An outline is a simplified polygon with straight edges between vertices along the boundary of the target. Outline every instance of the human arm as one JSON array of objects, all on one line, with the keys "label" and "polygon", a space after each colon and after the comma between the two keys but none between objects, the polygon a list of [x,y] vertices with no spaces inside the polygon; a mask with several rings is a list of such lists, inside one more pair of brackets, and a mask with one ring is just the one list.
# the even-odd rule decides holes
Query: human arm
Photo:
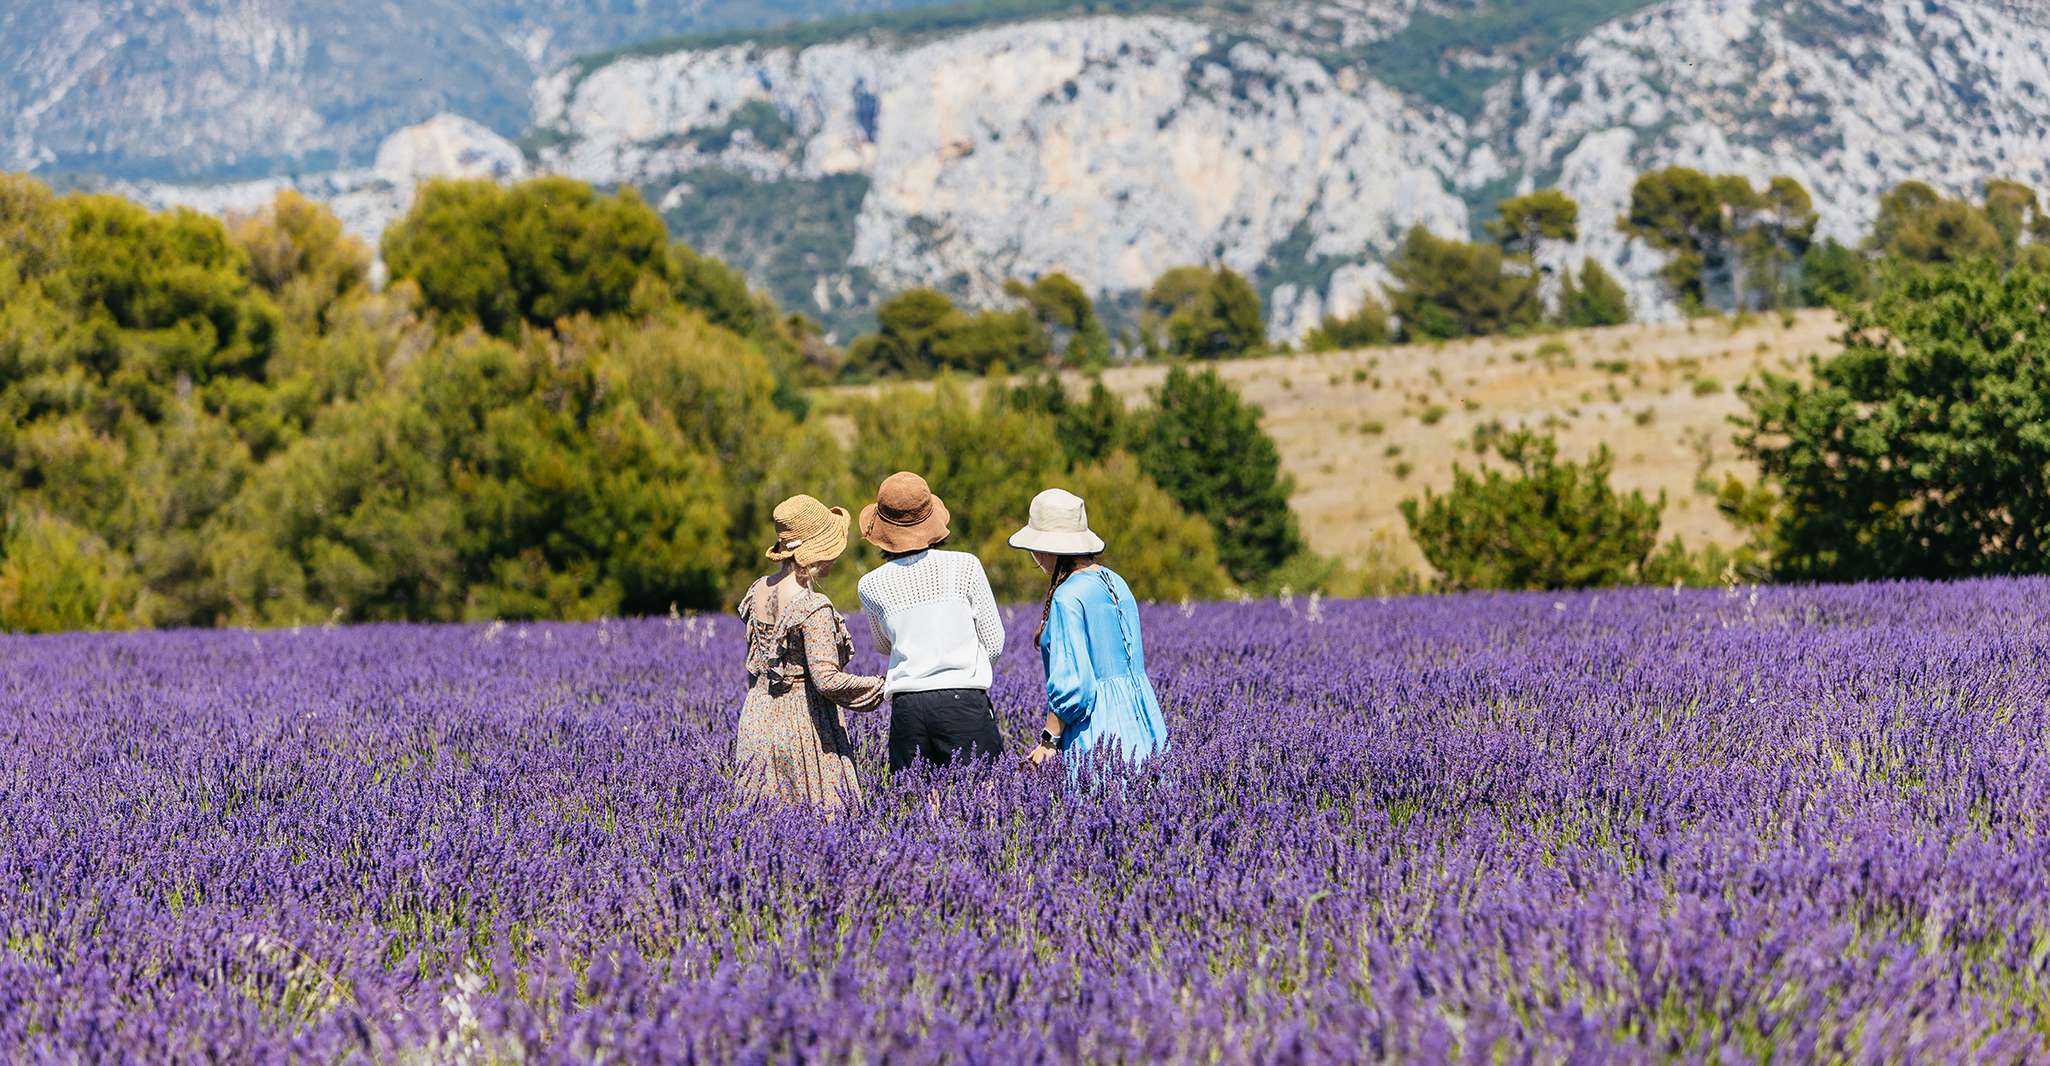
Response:
[{"label": "human arm", "polygon": [[846,659],[841,637],[844,631],[831,607],[823,604],[805,616],[800,628],[805,651],[806,668],[812,687],[831,702],[858,711],[873,709],[881,703],[885,679],[845,672]]}]

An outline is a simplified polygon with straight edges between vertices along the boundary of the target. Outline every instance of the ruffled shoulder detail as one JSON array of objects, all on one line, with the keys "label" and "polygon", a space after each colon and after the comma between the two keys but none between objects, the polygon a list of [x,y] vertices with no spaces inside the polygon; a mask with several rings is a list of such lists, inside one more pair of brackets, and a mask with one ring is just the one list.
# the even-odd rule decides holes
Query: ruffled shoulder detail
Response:
[{"label": "ruffled shoulder detail", "polygon": [[769,579],[765,576],[756,579],[746,590],[735,608],[735,613],[744,621],[754,621],[755,606],[766,589]]}]

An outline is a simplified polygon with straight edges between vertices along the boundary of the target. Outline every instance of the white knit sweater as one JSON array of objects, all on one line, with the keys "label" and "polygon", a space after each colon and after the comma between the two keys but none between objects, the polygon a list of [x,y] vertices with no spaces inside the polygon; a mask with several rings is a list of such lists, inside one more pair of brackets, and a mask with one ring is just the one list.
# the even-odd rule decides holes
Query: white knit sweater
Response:
[{"label": "white knit sweater", "polygon": [[858,590],[877,648],[890,656],[884,691],[890,695],[948,689],[989,689],[993,678],[991,661],[1001,653],[1006,638],[988,579],[978,558],[969,553],[933,550],[888,561],[859,579]]}]

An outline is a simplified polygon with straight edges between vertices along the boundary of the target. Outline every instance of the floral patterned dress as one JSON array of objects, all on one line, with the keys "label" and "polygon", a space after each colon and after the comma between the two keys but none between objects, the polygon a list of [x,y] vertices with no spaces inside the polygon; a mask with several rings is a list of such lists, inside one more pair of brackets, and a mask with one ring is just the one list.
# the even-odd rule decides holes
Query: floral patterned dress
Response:
[{"label": "floral patterned dress", "polygon": [[738,723],[735,753],[741,787],[752,794],[836,810],[860,798],[860,788],[841,709],[870,710],[882,703],[884,678],[846,673],[853,646],[844,620],[823,593],[801,589],[780,612],[770,579],[764,576],[748,589],[737,610],[747,626],[749,690]]}]

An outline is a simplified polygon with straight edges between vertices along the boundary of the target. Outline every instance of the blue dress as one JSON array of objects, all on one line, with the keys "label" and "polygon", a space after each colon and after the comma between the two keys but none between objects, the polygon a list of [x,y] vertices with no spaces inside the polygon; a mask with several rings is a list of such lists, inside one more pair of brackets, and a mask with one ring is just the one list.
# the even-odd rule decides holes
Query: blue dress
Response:
[{"label": "blue dress", "polygon": [[1131,762],[1140,763],[1165,748],[1168,736],[1154,689],[1147,675],[1136,600],[1126,582],[1113,571],[1100,567],[1071,575],[1055,592],[1040,647],[1045,668],[1048,710],[1062,720],[1061,753],[1071,769],[1098,746],[1115,745]]}]

